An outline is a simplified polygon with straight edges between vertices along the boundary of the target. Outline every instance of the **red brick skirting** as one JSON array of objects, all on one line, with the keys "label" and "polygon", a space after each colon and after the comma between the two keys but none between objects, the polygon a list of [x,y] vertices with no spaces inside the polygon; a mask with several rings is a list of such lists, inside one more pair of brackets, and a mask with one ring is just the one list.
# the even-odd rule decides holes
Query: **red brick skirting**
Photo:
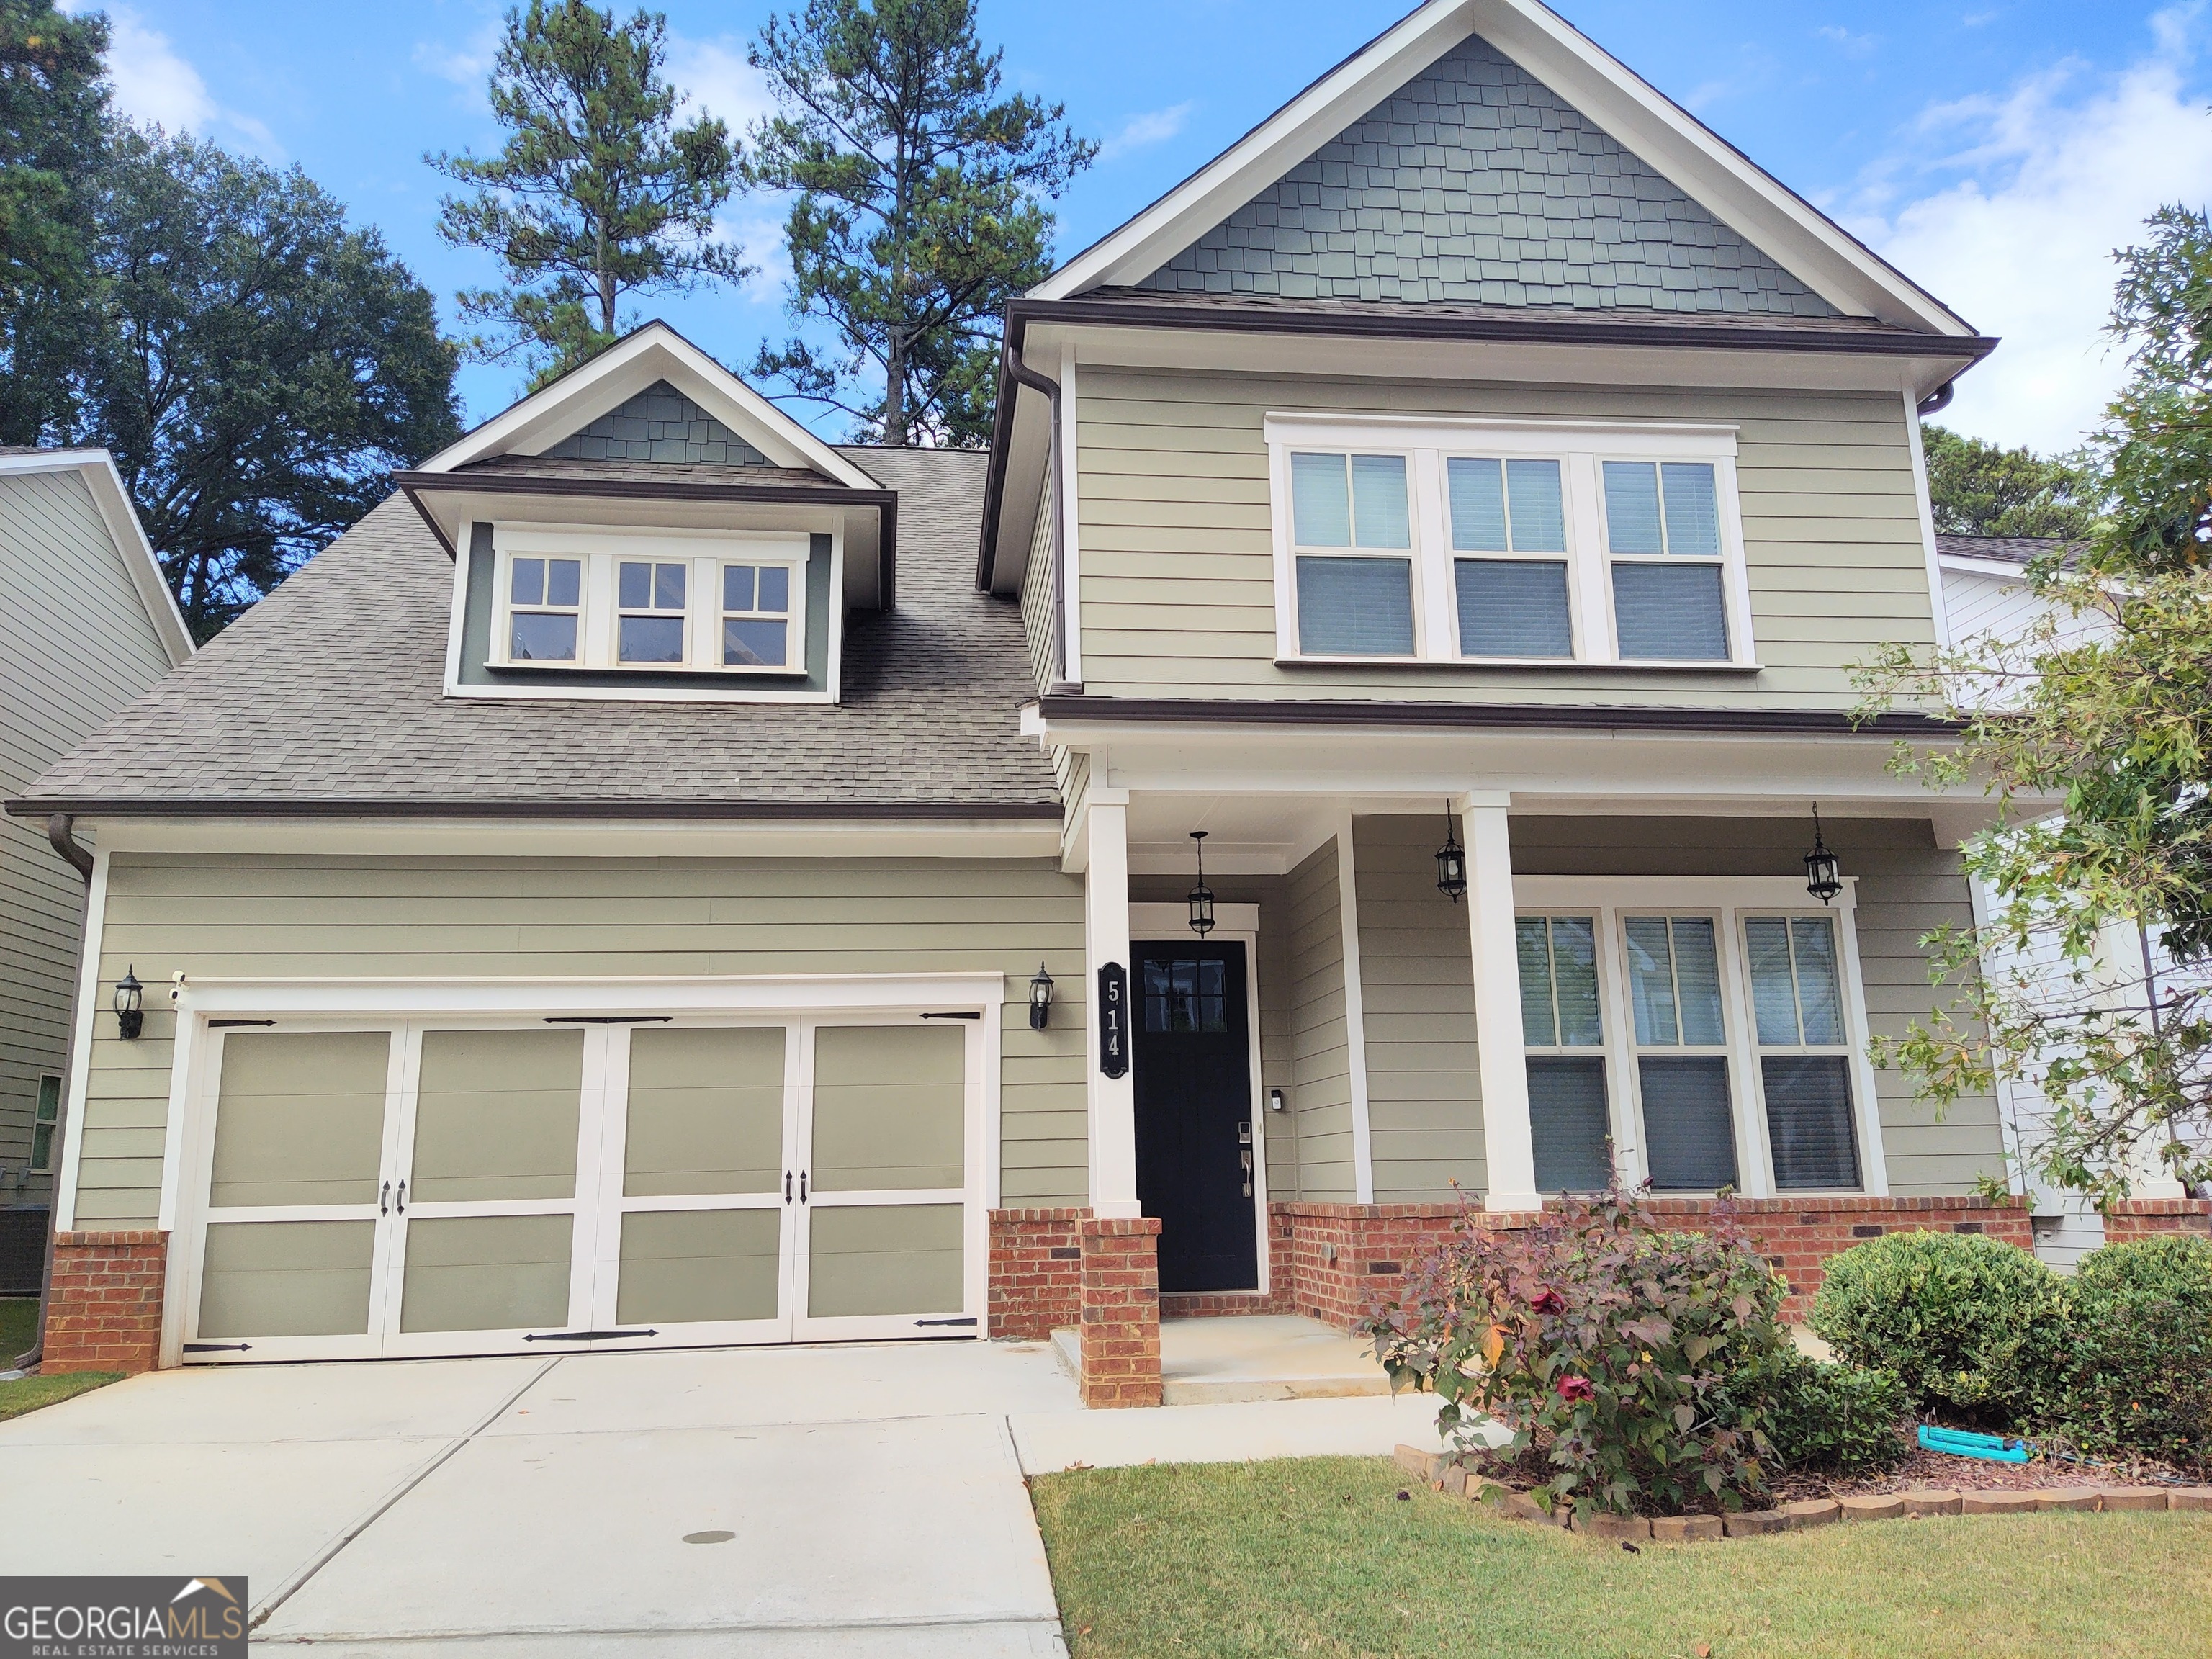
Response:
[{"label": "red brick skirting", "polygon": [[1081,1221],[1080,1393],[1086,1407],[1157,1407],[1162,1403],[1157,1248],[1161,1223],[1157,1218],[1132,1218]]},{"label": "red brick skirting", "polygon": [[[1462,1212],[1458,1204],[1358,1205],[1290,1203],[1270,1206],[1291,1231],[1290,1296],[1295,1310],[1352,1330],[1373,1306],[1396,1291],[1423,1260],[1450,1240]],[[1890,1231],[1936,1231],[1985,1234],[2025,1249],[2033,1248],[2028,1214],[2020,1200],[2001,1203],[1965,1196],[1933,1198],[1856,1197],[1740,1200],[1735,1206],[1738,1222],[1764,1256],[1790,1281],[1784,1316],[1802,1321],[1823,1279],[1826,1261],[1855,1244]],[[1701,1231],[1713,1221],[1712,1200],[1657,1198],[1650,1205],[1665,1225]],[[1529,1216],[1474,1210],[1468,1216],[1478,1228],[1507,1229],[1527,1225]]]},{"label": "red brick skirting", "polygon": [[2117,1201],[2104,1215],[2105,1236],[2107,1243],[2120,1243],[2174,1233],[2191,1233],[2200,1236],[2212,1235],[2212,1200],[2157,1199]]},{"label": "red brick skirting", "polygon": [[58,1233],[41,1370],[47,1375],[100,1370],[135,1374],[155,1368],[159,1356],[167,1235],[156,1230],[72,1231]]},{"label": "red brick skirting", "polygon": [[1048,1340],[1053,1331],[1078,1324],[1081,1285],[1079,1225],[1091,1213],[1085,1207],[994,1210],[989,1216],[988,1310],[987,1334],[989,1337]]}]

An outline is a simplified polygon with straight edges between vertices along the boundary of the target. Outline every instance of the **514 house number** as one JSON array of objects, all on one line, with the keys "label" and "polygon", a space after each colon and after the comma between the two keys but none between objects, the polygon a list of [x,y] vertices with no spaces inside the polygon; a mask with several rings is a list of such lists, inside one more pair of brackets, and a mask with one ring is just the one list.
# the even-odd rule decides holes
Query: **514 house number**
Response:
[{"label": "514 house number", "polygon": [[1100,1049],[1098,1060],[1100,1073],[1109,1079],[1120,1079],[1127,1073],[1129,1065],[1127,1018],[1128,981],[1125,965],[1109,961],[1097,969],[1097,992],[1100,1012]]}]

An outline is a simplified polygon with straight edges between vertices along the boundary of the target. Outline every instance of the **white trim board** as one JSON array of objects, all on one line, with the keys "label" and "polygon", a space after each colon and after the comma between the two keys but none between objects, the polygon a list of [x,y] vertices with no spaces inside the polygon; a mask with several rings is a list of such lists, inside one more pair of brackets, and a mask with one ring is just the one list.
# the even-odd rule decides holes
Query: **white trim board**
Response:
[{"label": "white trim board", "polygon": [[1133,284],[1163,265],[1469,36],[1479,35],[1844,313],[1938,335],[1966,336],[1972,331],[1962,319],[1536,0],[1428,0],[1145,210],[1070,260],[1030,292],[1038,299],[1067,299],[1101,286]]}]

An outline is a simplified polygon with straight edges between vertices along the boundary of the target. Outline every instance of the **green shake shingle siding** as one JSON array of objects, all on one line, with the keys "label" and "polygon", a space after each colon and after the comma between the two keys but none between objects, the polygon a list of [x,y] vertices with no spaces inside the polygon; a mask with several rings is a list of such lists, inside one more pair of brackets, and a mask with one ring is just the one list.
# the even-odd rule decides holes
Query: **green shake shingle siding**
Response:
[{"label": "green shake shingle siding", "polygon": [[1299,865],[1289,877],[1291,1063],[1302,1197],[1316,1201],[1350,1201],[1357,1196],[1349,1049],[1346,1017],[1345,970],[1336,844],[1333,839]]},{"label": "green shake shingle siding", "polygon": [[[1937,848],[1927,821],[1831,819],[1825,832],[1847,876],[1857,878],[1856,931],[1869,1028],[1875,1036],[1902,1036],[1914,1017],[1925,1018],[1944,996],[1929,983],[1929,964],[1920,939],[1938,927],[1971,925],[1971,901],[1957,852]],[[1800,877],[1809,826],[1790,819],[1522,817],[1510,820],[1514,867],[1522,874],[1755,875]],[[1901,1197],[1966,1193],[1982,1174],[2003,1175],[2002,1138],[1997,1102],[1989,1094],[1958,1100],[1942,1119],[1914,1100],[1911,1079],[1896,1071],[1879,1071],[1877,1088],[1890,1192]]]},{"label": "green shake shingle siding", "polygon": [[[75,471],[0,476],[0,797],[16,794],[50,764],[168,671],[169,659],[87,485]],[[0,1204],[18,1200],[15,1174],[28,1164],[40,1076],[64,1071],[70,987],[84,898],[82,880],[52,848],[40,820],[0,818],[0,1168],[12,1172],[0,1189]],[[19,1190],[23,1201],[44,1202],[50,1177],[26,1176]]]},{"label": "green shake shingle siding", "polygon": [[[1935,629],[1902,398],[1887,394],[1752,390],[1716,391],[1337,380],[1087,368],[1079,381],[1080,597],[1085,684],[1091,694],[1139,696],[1220,696],[1272,699],[1359,696],[1555,702],[1644,701],[1681,706],[1850,707],[1856,699],[1850,669],[1885,641],[1931,642]],[[1533,669],[1486,672],[1447,665],[1279,667],[1264,415],[1273,410],[1364,413],[1556,416],[1729,422],[1740,427],[1737,466],[1755,645],[1765,672],[1756,676]]]},{"label": "green shake shingle siding", "polygon": [[[111,981],[131,963],[148,985],[162,985],[176,969],[211,977],[483,977],[1000,972],[1009,978],[1001,1046],[1001,1195],[1008,1206],[1072,1205],[1086,1201],[1081,884],[1046,861],[581,860],[119,855],[112,862],[101,975]],[[165,1000],[149,996],[146,1036],[131,1044],[105,1036],[94,1045],[77,1215],[107,1223],[151,1223],[159,1200],[160,1149],[144,1138],[166,1124],[173,1030]],[[1042,957],[1057,981],[1052,1028],[1039,1034],[1027,1026],[1025,984]]]},{"label": "green shake shingle siding", "polygon": [[1387,1203],[1448,1198],[1455,1180],[1462,1190],[1480,1194],[1486,1182],[1474,1000],[1471,939],[1466,906],[1449,903],[1436,889],[1434,852],[1443,829],[1441,819],[1366,817],[1353,820],[1359,954],[1376,1202]]}]

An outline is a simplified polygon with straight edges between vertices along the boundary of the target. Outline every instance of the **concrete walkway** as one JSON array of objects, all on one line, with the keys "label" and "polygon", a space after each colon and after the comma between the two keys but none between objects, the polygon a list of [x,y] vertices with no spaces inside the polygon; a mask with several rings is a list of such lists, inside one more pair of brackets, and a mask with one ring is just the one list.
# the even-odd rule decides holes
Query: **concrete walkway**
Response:
[{"label": "concrete walkway", "polygon": [[0,1466],[21,1524],[0,1530],[0,1574],[238,1573],[249,1577],[259,1641],[339,1655],[760,1656],[968,1656],[1000,1659],[1065,1654],[1045,1560],[1022,1476],[1068,1467],[1334,1453],[1386,1455],[1396,1442],[1433,1436],[1433,1401],[1364,1397],[1087,1413],[1046,1344],[955,1342],[193,1370],[139,1377],[0,1425]]}]

